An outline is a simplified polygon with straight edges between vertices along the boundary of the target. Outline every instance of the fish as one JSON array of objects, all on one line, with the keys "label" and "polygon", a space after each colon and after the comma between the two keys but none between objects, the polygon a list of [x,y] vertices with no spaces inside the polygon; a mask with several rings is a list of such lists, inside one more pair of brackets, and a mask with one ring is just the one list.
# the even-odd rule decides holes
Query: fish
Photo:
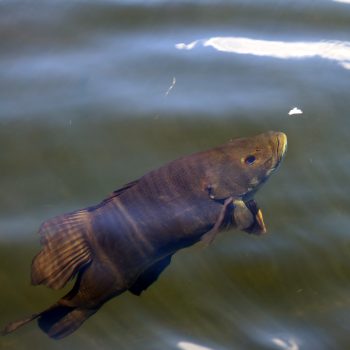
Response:
[{"label": "fish", "polygon": [[3,329],[2,334],[7,334],[36,319],[39,327],[52,339],[61,339],[76,331],[88,318],[94,314],[109,300],[127,291],[139,296],[156,281],[169,264],[177,251],[197,243],[209,246],[221,231],[233,228],[252,234],[265,234],[266,228],[261,210],[254,199],[254,194],[278,167],[284,157],[287,147],[287,136],[282,132],[269,131],[255,136],[234,139],[220,146],[176,159],[111,193],[108,197],[98,204],[55,217],[44,222],[39,229],[41,250],[33,259],[31,269],[31,284],[44,285],[55,290],[63,288],[70,280],[75,279],[73,287],[68,293],[47,309],[15,322],[10,323]]}]

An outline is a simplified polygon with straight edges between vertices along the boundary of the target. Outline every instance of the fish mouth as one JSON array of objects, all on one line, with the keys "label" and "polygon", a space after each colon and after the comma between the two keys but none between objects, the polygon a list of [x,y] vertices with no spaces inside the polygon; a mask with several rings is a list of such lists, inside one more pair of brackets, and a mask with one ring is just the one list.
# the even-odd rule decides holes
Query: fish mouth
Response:
[{"label": "fish mouth", "polygon": [[287,150],[287,137],[285,133],[281,132],[271,132],[272,136],[272,152],[271,157],[264,163],[268,164],[270,161],[271,167],[267,171],[264,178],[262,182],[264,182],[267,180],[271,173],[275,171],[279,166],[284,157]]},{"label": "fish mouth", "polygon": [[281,132],[277,132],[276,134],[277,144],[277,151],[276,149],[277,157],[277,162],[276,167],[278,166],[284,157],[285,154],[287,149],[287,137],[285,133]]}]

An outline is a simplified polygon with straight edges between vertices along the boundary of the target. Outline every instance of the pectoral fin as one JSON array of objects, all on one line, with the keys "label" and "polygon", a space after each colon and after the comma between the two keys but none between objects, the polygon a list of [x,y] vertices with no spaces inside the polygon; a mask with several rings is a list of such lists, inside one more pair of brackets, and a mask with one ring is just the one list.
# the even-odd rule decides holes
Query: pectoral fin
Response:
[{"label": "pectoral fin", "polygon": [[262,233],[266,233],[267,231],[265,224],[263,220],[262,212],[259,208],[258,211],[255,217],[256,218],[257,228],[259,228],[259,232]]},{"label": "pectoral fin", "polygon": [[262,212],[253,199],[247,202],[240,200],[235,200],[234,203],[234,221],[238,229],[245,231],[245,232],[259,234],[266,233],[266,229],[263,218]]},{"label": "pectoral fin", "polygon": [[233,199],[234,198],[230,197],[225,200],[225,201],[221,209],[220,213],[216,222],[212,229],[204,234],[201,238],[201,241],[207,245],[211,244],[222,227],[226,220],[225,219],[230,210],[231,204],[232,206]]},{"label": "pectoral fin", "polygon": [[254,222],[254,218],[253,214],[242,200],[237,200],[233,202],[234,206],[234,210],[233,215],[234,217],[234,221],[238,229],[242,230],[246,229],[251,226]]},{"label": "pectoral fin", "polygon": [[130,292],[138,296],[152,284],[157,280],[159,276],[170,263],[171,261],[172,255],[170,255],[152,265],[141,274],[136,281],[129,289]]},{"label": "pectoral fin", "polygon": [[262,212],[255,201],[251,200],[245,203],[254,216],[254,221],[252,226],[250,226],[246,232],[251,233],[259,234],[263,234],[267,232],[267,230],[264,221]]}]

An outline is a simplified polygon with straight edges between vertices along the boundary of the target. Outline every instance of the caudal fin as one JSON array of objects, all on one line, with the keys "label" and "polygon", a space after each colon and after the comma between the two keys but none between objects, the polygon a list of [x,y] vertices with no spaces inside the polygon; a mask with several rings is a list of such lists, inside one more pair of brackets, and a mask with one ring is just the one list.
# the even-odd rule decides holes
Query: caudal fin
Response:
[{"label": "caudal fin", "polygon": [[51,288],[56,289],[62,288],[69,280],[73,278],[80,269],[92,260],[92,256],[88,242],[86,238],[86,232],[90,222],[90,214],[85,210],[81,210],[76,212],[59,216],[43,223],[38,233],[42,236],[41,241],[43,248],[32,261],[32,273],[31,277],[33,285],[43,284]]},{"label": "caudal fin", "polygon": [[9,324],[5,327],[1,333],[5,335],[14,331],[33,320],[38,318],[38,325],[49,337],[56,339],[60,339],[69,335],[82,325],[83,322],[97,311],[97,309],[90,309],[65,306],[66,305],[55,304],[50,308],[40,313],[31,316],[22,320],[16,321]]},{"label": "caudal fin", "polygon": [[34,314],[24,319],[19,320],[9,323],[5,328],[1,330],[1,335],[5,335],[10,333],[16,330],[21,327],[30,322],[38,317],[39,317],[40,313],[36,314]]},{"label": "caudal fin", "polygon": [[76,308],[71,307],[67,306],[59,305],[51,309],[50,309],[43,313],[41,315],[38,319],[38,324],[41,329],[52,338],[57,339],[63,338],[67,336],[73,332],[82,325],[83,322],[97,311],[97,309],[89,309],[76,307]]}]

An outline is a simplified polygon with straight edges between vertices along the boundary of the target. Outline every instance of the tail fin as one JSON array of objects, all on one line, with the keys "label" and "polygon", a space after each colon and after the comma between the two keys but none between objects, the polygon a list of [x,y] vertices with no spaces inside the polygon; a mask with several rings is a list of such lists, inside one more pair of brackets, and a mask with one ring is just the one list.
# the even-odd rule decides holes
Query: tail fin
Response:
[{"label": "tail fin", "polygon": [[82,325],[85,320],[95,313],[99,309],[90,309],[66,306],[64,305],[56,304],[48,309],[40,313],[31,316],[25,319],[13,322],[7,325],[1,333],[5,335],[14,331],[38,317],[38,324],[41,329],[52,338],[56,339],[60,339],[69,335]]},{"label": "tail fin", "polygon": [[43,284],[54,289],[62,288],[69,280],[73,278],[80,269],[92,260],[92,255],[86,237],[86,233],[90,223],[90,213],[84,209],[73,213],[61,215],[43,223],[39,231],[43,248],[32,261],[32,273],[31,277],[33,285]]},{"label": "tail fin", "polygon": [[73,332],[82,325],[83,322],[97,311],[97,309],[91,309],[65,306],[61,305],[57,305],[57,306],[48,310],[41,314],[38,320],[38,324],[41,329],[52,338],[57,339],[63,338],[67,336]]},{"label": "tail fin", "polygon": [[10,323],[2,330],[1,331],[1,335],[5,335],[10,333],[16,330],[21,327],[30,322],[38,317],[39,317],[40,313],[36,314],[34,314],[24,319],[16,321]]}]

